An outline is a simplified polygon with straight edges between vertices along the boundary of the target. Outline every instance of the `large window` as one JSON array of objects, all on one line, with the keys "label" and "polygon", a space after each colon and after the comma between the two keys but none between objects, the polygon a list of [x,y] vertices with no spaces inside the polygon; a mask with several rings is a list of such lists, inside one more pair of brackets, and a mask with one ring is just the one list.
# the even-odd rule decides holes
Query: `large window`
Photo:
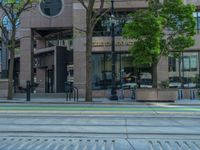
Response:
[{"label": "large window", "polygon": [[[116,84],[118,88],[126,88],[141,87],[148,88],[152,87],[152,80],[151,71],[150,67],[146,66],[144,66],[141,68],[135,68],[133,67],[132,58],[130,54],[128,53],[117,53],[116,56]],[[112,58],[110,53],[94,53],[92,56],[92,62],[93,60],[92,67],[92,85],[93,89],[107,89],[111,88],[112,80]]]},{"label": "large window", "polygon": [[189,55],[186,55],[186,53],[183,57],[183,58],[182,62],[183,60],[182,64],[183,62],[182,66],[181,64],[182,70],[187,71],[197,71],[197,54],[195,54],[195,53],[191,55],[189,52]]},{"label": "large window", "polygon": [[[6,29],[8,31],[12,30],[12,25],[8,17],[9,16],[4,16],[2,19],[2,23],[3,25]],[[19,26],[19,22],[20,24],[19,20],[19,18],[16,23],[16,27],[18,28]]]},{"label": "large window", "polygon": [[173,72],[176,71],[176,67],[177,69],[176,64],[176,58],[172,57],[174,56],[169,56],[168,61],[169,63],[168,68],[169,66],[168,70],[171,72],[172,70]]},{"label": "large window", "polygon": [[196,23],[196,27],[197,33],[200,33],[200,11],[193,13],[194,18],[195,16]]},{"label": "large window", "polygon": [[[175,58],[170,57],[169,60],[173,58],[173,61],[176,61],[172,63],[169,61],[169,66],[172,66],[170,70],[169,69],[169,73],[170,87],[175,87],[194,88],[198,87],[199,77],[199,71],[200,73],[199,66],[200,66],[199,61],[199,53],[197,52],[184,52],[184,53],[180,55],[180,57],[175,59]],[[175,68],[177,69],[172,69]]]},{"label": "large window", "polygon": [[[111,17],[110,19],[109,15],[105,15],[103,18],[98,21],[94,29],[94,36],[110,36],[111,34]],[[121,36],[122,32],[122,29],[124,25],[128,19],[128,16],[127,18],[129,12],[116,12],[115,15],[115,35],[117,36]]]},{"label": "large window", "polygon": [[44,0],[46,1],[42,1],[40,5],[42,11],[45,15],[50,16],[54,16],[59,14],[62,8],[62,0]]}]

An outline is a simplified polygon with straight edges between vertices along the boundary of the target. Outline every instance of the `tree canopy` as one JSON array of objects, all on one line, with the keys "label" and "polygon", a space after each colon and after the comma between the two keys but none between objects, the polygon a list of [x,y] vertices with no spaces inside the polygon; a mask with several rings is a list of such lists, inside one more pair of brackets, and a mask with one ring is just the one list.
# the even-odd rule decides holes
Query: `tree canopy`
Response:
[{"label": "tree canopy", "polygon": [[133,58],[133,62],[135,65],[148,64],[157,64],[162,55],[168,56],[170,52],[174,52],[173,55],[177,56],[185,49],[189,47],[194,45],[194,41],[193,37],[195,34],[195,20],[193,16],[193,12],[195,11],[195,6],[191,4],[184,4],[182,0],[163,0],[162,3],[158,0],[149,0],[149,5],[148,9],[138,10],[130,14],[130,19],[125,25],[123,29],[123,37],[134,40],[134,43],[129,49],[132,54]]}]

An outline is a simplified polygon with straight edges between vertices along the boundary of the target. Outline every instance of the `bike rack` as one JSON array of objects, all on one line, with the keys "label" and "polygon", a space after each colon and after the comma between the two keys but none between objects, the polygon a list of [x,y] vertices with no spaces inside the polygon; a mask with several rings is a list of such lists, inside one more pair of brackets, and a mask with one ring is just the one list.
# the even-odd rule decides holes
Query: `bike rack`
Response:
[{"label": "bike rack", "polygon": [[72,97],[73,98],[75,102],[76,100],[78,103],[79,96],[79,92],[78,88],[73,86],[72,84],[66,83],[65,82],[66,86],[66,101],[71,101]]}]

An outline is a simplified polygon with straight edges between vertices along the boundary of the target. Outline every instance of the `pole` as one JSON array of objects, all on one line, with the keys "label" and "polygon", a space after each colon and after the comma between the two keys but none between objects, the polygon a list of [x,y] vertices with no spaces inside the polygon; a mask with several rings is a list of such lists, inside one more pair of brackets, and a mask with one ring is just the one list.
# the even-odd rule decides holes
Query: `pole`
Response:
[{"label": "pole", "polygon": [[[116,90],[116,81],[115,66],[116,59],[115,50],[115,32],[114,28],[115,24],[112,20],[111,29],[112,45],[112,82],[111,93],[110,100],[118,100],[118,98]],[[111,0],[111,17],[114,17],[114,0]],[[110,18],[113,19],[115,18]]]},{"label": "pole", "polygon": [[31,83],[32,82],[28,81],[26,83],[26,100],[29,101],[30,101],[31,97]]},{"label": "pole", "polygon": [[183,89],[184,87],[184,66],[185,68],[184,63],[184,58],[183,51],[181,55],[182,55],[182,82],[181,85]]}]

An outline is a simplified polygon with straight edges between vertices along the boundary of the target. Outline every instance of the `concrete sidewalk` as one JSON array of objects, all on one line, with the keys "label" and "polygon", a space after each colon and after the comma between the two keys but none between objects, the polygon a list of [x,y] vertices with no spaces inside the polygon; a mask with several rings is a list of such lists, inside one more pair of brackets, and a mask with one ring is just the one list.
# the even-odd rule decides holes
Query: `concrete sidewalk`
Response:
[{"label": "concrete sidewalk", "polygon": [[31,98],[31,101],[26,101],[26,98],[13,98],[13,100],[8,100],[5,98],[0,98],[0,103],[38,103],[61,104],[100,104],[123,105],[152,105],[159,104],[176,105],[200,105],[200,101],[199,99],[191,100],[189,99],[177,100],[174,102],[164,102],[166,103],[158,102],[137,102],[136,100],[130,99],[120,99],[116,101],[112,101],[107,98],[95,98],[94,97],[93,102],[85,102],[85,99],[81,98],[78,101],[78,102],[71,99],[70,101],[66,101],[66,99],[64,98]]},{"label": "concrete sidewalk", "polygon": [[31,100],[29,101],[26,100],[26,98],[13,98],[13,100],[8,100],[5,98],[0,98],[0,103],[28,103],[26,102],[31,103],[67,103],[72,104],[70,103],[75,104],[83,104],[81,103],[88,104],[86,103],[91,104],[110,104],[108,103],[113,104],[142,104],[138,102],[137,102],[134,100],[130,99],[126,99],[122,100],[112,101],[107,98],[94,98],[92,102],[85,102],[85,99],[81,98],[80,97],[78,101],[77,101],[73,99],[69,100],[67,100],[64,98],[31,98]]}]

